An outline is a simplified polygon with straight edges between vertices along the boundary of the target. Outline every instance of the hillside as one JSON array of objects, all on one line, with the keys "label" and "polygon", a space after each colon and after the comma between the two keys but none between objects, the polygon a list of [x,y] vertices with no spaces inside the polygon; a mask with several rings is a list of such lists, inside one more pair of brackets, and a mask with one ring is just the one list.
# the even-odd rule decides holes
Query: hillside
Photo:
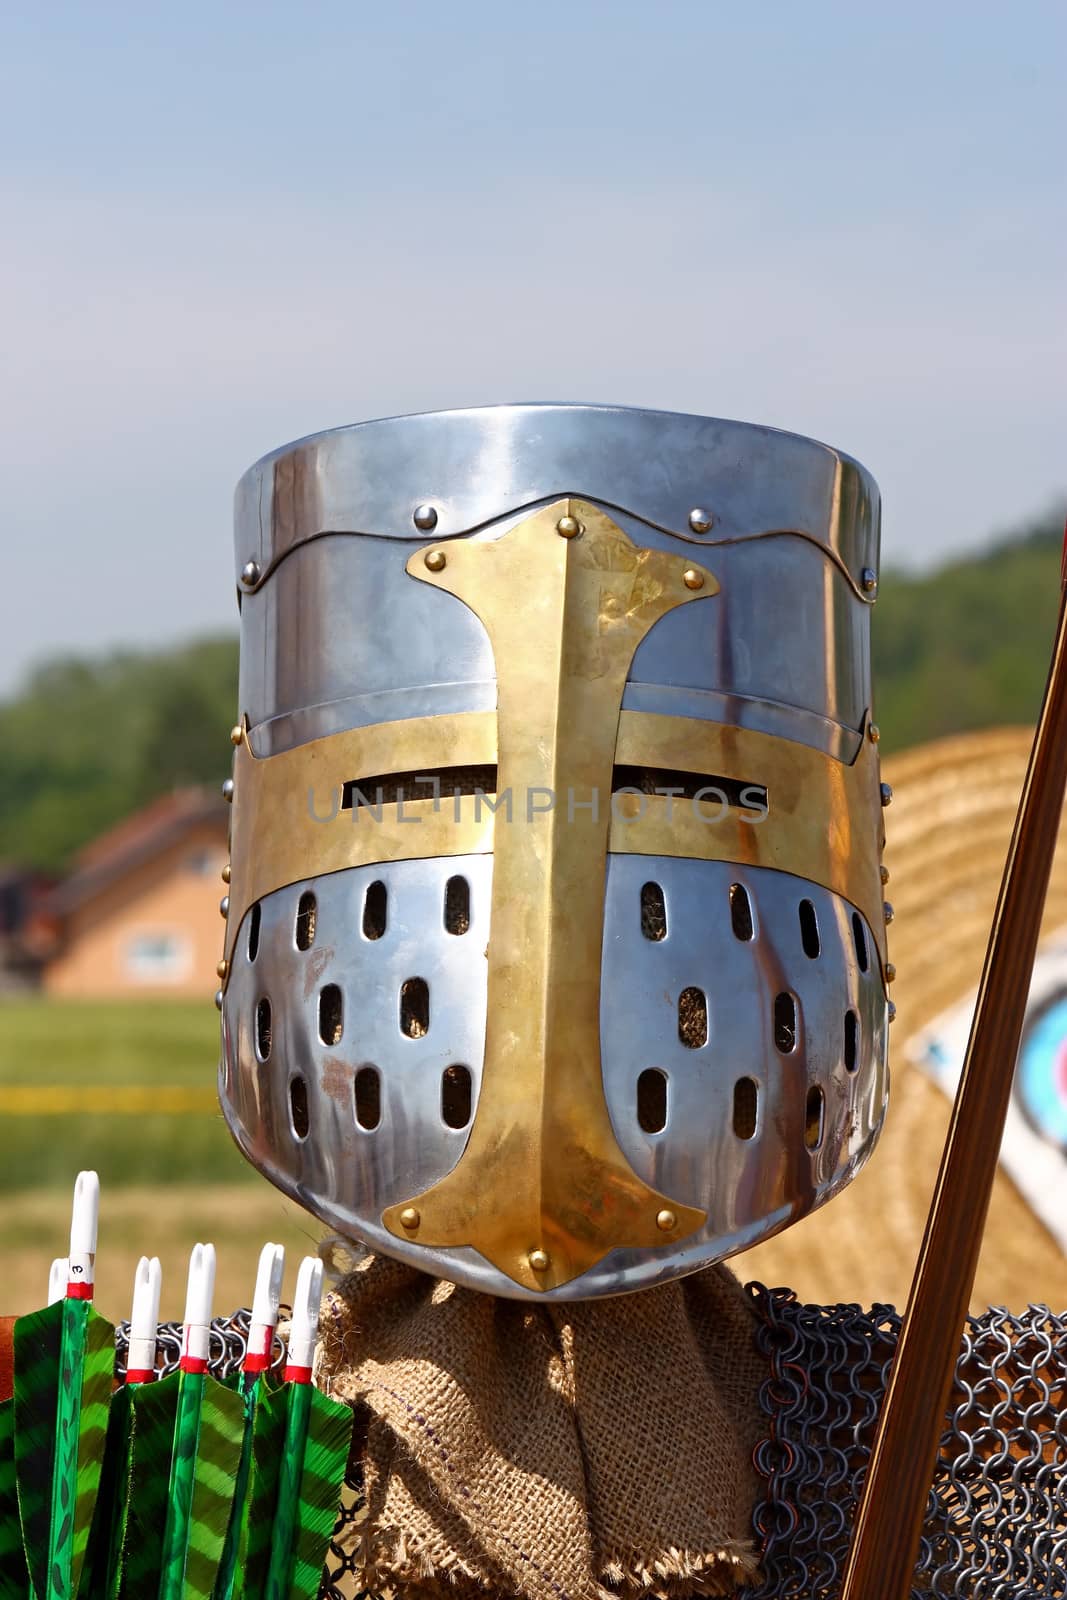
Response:
[{"label": "hillside", "polygon": [[1047,672],[1058,603],[1063,517],[1055,514],[1008,539],[999,540],[982,553],[958,559],[922,576],[885,570],[872,624],[875,708],[886,749],[897,750],[944,734],[1000,724],[1032,722],[1036,717]]},{"label": "hillside", "polygon": [[[0,859],[58,869],[91,837],[159,793],[188,782],[220,783],[231,765],[228,731],[235,718],[237,645],[233,637],[210,637],[162,652],[121,652],[94,659],[59,658],[35,671],[20,694],[0,706]],[[873,640],[877,715],[886,752],[957,730],[1033,720],[1039,704],[1056,612],[1062,519],[1053,517],[923,576],[885,570],[874,615]]]}]

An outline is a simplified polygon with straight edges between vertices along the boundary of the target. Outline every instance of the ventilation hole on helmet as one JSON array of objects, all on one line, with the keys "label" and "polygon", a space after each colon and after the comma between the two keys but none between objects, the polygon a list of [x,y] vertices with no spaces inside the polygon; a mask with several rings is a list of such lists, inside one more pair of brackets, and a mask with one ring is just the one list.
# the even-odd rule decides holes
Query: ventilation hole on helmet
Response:
[{"label": "ventilation hole on helmet", "polygon": [[309,1116],[306,1080],[301,1076],[296,1076],[290,1081],[289,1092],[292,1129],[296,1137],[301,1140],[307,1137],[309,1130]]},{"label": "ventilation hole on helmet", "polygon": [[847,1071],[855,1072],[858,1061],[858,1050],[859,1036],[858,1017],[854,1010],[848,1009],[845,1014],[844,1021],[844,1064]]},{"label": "ventilation hole on helmet", "polygon": [[814,905],[809,899],[803,899],[799,905],[799,918],[803,951],[810,960],[819,957],[821,946],[817,918]]},{"label": "ventilation hole on helmet", "polygon": [[804,1139],[808,1150],[815,1151],[821,1146],[823,1135],[824,1109],[824,1097],[822,1089],[817,1085],[810,1088],[807,1094]]},{"label": "ventilation hole on helmet", "polygon": [[866,932],[862,918],[858,912],[853,912],[852,919],[853,936],[857,961],[861,972],[867,972],[869,965],[869,956]]},{"label": "ventilation hole on helmet", "polygon": [[640,896],[641,918],[641,932],[646,939],[653,941],[661,941],[666,937],[667,927],[665,902],[662,887],[655,882],[647,882],[642,887]]},{"label": "ventilation hole on helmet", "polygon": [[381,938],[386,931],[388,898],[385,884],[379,879],[369,885],[365,898],[362,924],[363,934],[367,939],[374,940]]},{"label": "ventilation hole on helmet", "polygon": [[251,907],[248,933],[247,952],[249,962],[254,962],[258,953],[261,922],[261,906],[258,902]]},{"label": "ventilation hole on helmet", "polygon": [[354,1080],[354,1096],[356,1120],[361,1127],[368,1130],[376,1129],[381,1119],[381,1096],[380,1077],[377,1069],[372,1065],[364,1065],[356,1072]]},{"label": "ventilation hole on helmet", "polygon": [[315,895],[309,891],[301,895],[298,905],[295,926],[295,940],[297,948],[302,951],[308,950],[314,942],[316,929],[317,907]]},{"label": "ventilation hole on helmet", "polygon": [[776,996],[773,1009],[773,1023],[774,1041],[778,1050],[784,1054],[789,1053],[795,1048],[797,1037],[797,1008],[795,998],[789,992],[782,992]]},{"label": "ventilation hole on helmet", "polygon": [[406,980],[402,985],[400,992],[400,1021],[401,1031],[410,1038],[420,1038],[428,1032],[429,1024],[429,991],[425,980],[417,977]]},{"label": "ventilation hole on helmet", "polygon": [[466,1066],[454,1064],[446,1068],[442,1074],[441,1103],[442,1118],[446,1126],[455,1129],[465,1128],[471,1120],[472,1100],[472,1084],[470,1071]]},{"label": "ventilation hole on helmet", "polygon": [[468,931],[470,924],[470,891],[468,881],[463,876],[454,876],[447,881],[445,892],[444,917],[446,931],[453,935],[462,935]]},{"label": "ventilation hole on helmet", "polygon": [[651,1068],[643,1070],[637,1079],[637,1117],[640,1128],[647,1133],[659,1133],[665,1128],[667,1120],[667,1076],[660,1069]]},{"label": "ventilation hole on helmet", "polygon": [[271,1053],[272,1033],[272,1024],[271,1005],[269,999],[264,996],[259,1000],[256,1010],[256,1049],[258,1057],[263,1062],[267,1061]]},{"label": "ventilation hole on helmet", "polygon": [[325,1045],[336,1045],[341,1041],[343,1029],[343,1001],[340,987],[332,984],[324,987],[319,994],[319,1015],[318,1022],[320,1038]]},{"label": "ventilation hole on helmet", "polygon": [[733,1108],[733,1131],[739,1139],[748,1140],[754,1136],[757,1124],[758,1102],[758,1086],[751,1077],[744,1077],[737,1080],[734,1087]]},{"label": "ventilation hole on helmet", "polygon": [[700,988],[690,987],[682,991],[678,1004],[678,1030],[681,1041],[689,1048],[698,1048],[707,1044],[708,1032],[708,1017],[706,996]]},{"label": "ventilation hole on helmet", "polygon": [[754,928],[751,903],[748,893],[743,885],[736,883],[730,886],[729,899],[733,932],[738,941],[750,941],[753,937]]}]

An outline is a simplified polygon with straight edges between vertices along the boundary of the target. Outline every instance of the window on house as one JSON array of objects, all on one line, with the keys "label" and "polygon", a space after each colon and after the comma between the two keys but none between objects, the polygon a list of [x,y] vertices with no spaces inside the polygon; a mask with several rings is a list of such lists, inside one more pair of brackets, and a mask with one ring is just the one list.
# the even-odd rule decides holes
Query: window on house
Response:
[{"label": "window on house", "polygon": [[127,943],[125,955],[127,972],[135,981],[154,982],[179,981],[189,973],[192,965],[192,952],[190,942],[186,937],[171,932],[145,932],[133,935]]}]

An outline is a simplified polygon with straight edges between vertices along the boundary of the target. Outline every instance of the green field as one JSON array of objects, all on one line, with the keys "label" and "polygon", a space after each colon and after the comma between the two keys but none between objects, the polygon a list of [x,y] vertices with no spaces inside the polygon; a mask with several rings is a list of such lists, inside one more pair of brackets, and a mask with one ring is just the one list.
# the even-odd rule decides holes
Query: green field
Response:
[{"label": "green field", "polygon": [[[284,1244],[290,1257],[285,1282],[290,1293],[299,1256],[314,1250],[322,1228],[255,1173],[234,1146],[214,1099],[218,1051],[218,1016],[210,1003],[80,1002],[33,998],[0,1001],[0,1122],[4,1154],[0,1166],[0,1315],[27,1312],[43,1303],[51,1257],[65,1253],[72,1185],[80,1168],[96,1168],[102,1185],[100,1244],[97,1260],[97,1302],[112,1319],[127,1315],[134,1268],[141,1253],[161,1256],[164,1277],[163,1316],[180,1317],[189,1250],[198,1239],[215,1242],[219,1255],[215,1307],[228,1310],[250,1301],[259,1247],[268,1239]],[[202,1109],[166,1114],[118,1109],[133,1098],[143,1099],[146,1088],[177,1090],[204,1102]],[[39,1109],[87,1090],[114,1101],[110,1110],[86,1113]]]},{"label": "green field", "polygon": [[[195,1185],[254,1182],[254,1174],[234,1146],[217,1107],[212,1105],[218,1058],[218,1016],[211,1004],[140,1001],[127,1003],[64,1001],[34,997],[0,1002],[0,1113],[5,1133],[4,1161],[0,1164],[0,1193],[56,1185],[66,1188],[79,1167],[95,1167],[109,1183]],[[33,1107],[16,1115],[3,1095],[8,1086],[38,1090],[51,1086],[104,1088],[114,1096],[113,1111],[46,1111]],[[123,1110],[123,1089],[136,1088],[138,1101],[159,1087],[199,1091],[207,1102],[204,1108],[169,1114]]]}]

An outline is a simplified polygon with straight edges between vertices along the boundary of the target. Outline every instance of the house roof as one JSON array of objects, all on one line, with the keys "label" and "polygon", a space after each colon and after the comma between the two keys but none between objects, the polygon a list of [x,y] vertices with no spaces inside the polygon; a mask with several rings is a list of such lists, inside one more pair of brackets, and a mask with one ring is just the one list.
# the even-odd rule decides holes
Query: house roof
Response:
[{"label": "house roof", "polygon": [[56,891],[50,908],[62,915],[83,904],[205,823],[216,822],[223,837],[227,823],[227,807],[219,792],[199,787],[180,789],[159,797],[99,836],[79,853],[75,870]]}]

